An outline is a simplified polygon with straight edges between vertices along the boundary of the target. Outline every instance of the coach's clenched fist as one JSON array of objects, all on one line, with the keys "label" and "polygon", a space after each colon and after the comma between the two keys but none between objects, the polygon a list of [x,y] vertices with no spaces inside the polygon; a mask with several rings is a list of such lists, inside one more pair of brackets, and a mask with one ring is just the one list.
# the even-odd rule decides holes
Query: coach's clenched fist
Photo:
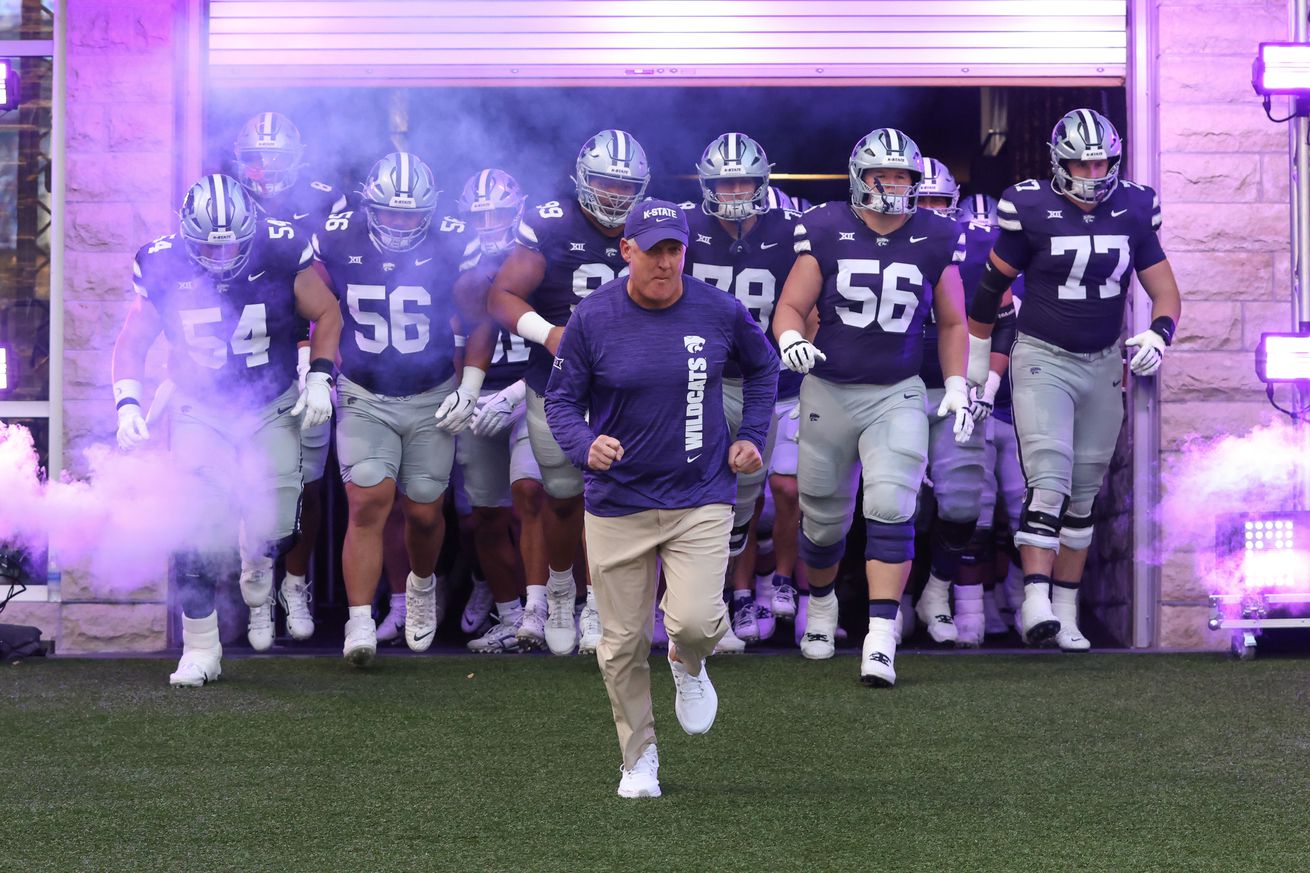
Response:
[{"label": "coach's clenched fist", "polygon": [[759,471],[763,465],[759,450],[754,444],[747,440],[736,440],[729,448],[729,467],[735,473],[742,473],[747,474]]},{"label": "coach's clenched fist", "polygon": [[589,450],[587,463],[590,469],[600,471],[609,470],[612,465],[623,458],[623,449],[618,440],[612,437],[602,434],[593,441]]}]

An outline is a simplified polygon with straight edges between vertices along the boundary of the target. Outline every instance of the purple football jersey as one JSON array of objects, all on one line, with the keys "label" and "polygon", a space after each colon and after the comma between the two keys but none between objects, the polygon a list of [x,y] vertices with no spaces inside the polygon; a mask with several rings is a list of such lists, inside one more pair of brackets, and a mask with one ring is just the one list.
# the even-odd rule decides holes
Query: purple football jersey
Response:
[{"label": "purple football jersey", "polygon": [[1025,274],[1025,295],[1019,318],[1019,331],[1073,352],[1088,353],[1104,350],[1118,341],[1122,328],[1130,268],[1139,272],[1166,259],[1156,234],[1161,224],[1160,200],[1151,188],[1122,180],[1107,199],[1087,213],[1052,188],[1050,181],[1028,180],[1007,188],[998,204],[998,220],[1002,231],[994,249],[998,257]]},{"label": "purple football jersey", "polygon": [[240,272],[230,280],[220,282],[197,265],[187,254],[184,241],[175,234],[157,239],[139,249],[134,260],[134,289],[157,310],[170,344],[168,368],[170,379],[191,393],[216,397],[226,404],[254,408],[273,400],[296,381],[297,345],[303,322],[297,315],[294,288],[296,274],[311,263],[312,253],[308,242],[291,224],[260,219],[249,258]]},{"label": "purple football jersey", "polygon": [[[795,228],[801,213],[783,209],[772,209],[760,216],[741,244],[728,234],[719,220],[706,214],[699,203],[680,204],[688,219],[689,233],[684,272],[732,294],[742,303],[764,333],[772,340],[771,321],[778,297],[795,260],[794,244]],[[795,378],[779,379],[779,400],[795,397],[799,389],[799,378],[788,369],[784,375]],[[734,361],[728,361],[723,374],[724,378],[741,378],[741,372]]]},{"label": "purple football jersey", "polygon": [[274,196],[260,198],[255,192],[250,193],[260,207],[269,217],[293,223],[306,239],[322,227],[328,215],[346,210],[347,200],[344,194],[327,183],[309,178],[303,171],[296,182],[286,190]]},{"label": "purple football jersey", "polygon": [[[550,201],[526,208],[516,234],[517,243],[541,254],[546,259],[546,271],[543,279],[528,301],[543,318],[554,325],[565,325],[577,304],[598,288],[618,276],[627,274],[627,266],[620,253],[618,237],[607,237],[588,220],[574,197]],[[545,393],[554,357],[542,345],[530,344],[526,383],[539,394]]]},{"label": "purple football jersey", "polygon": [[811,371],[820,377],[838,383],[891,384],[919,374],[922,359],[924,323],[931,311],[934,289],[944,270],[964,259],[963,239],[954,221],[929,210],[919,209],[898,229],[885,236],[870,230],[845,201],[833,201],[807,211],[796,226],[795,251],[816,257],[824,279],[817,305],[820,324],[814,343],[827,357]]},{"label": "purple football jersey", "polygon": [[[483,385],[483,390],[500,390],[523,378],[529,356],[528,341],[502,328],[498,332],[492,358]],[[492,255],[483,254],[479,262],[469,270],[484,290],[489,288],[497,272],[508,255],[508,251]]]},{"label": "purple football jersey", "polygon": [[434,388],[452,376],[455,347],[452,320],[456,312],[451,288],[461,268],[469,268],[477,262],[480,250],[476,236],[459,219],[437,216],[424,240],[410,250],[397,252],[378,247],[369,234],[363,210],[333,214],[313,237],[315,253],[325,266],[340,304],[344,322],[340,345],[341,374],[370,391],[385,396],[409,396]]}]

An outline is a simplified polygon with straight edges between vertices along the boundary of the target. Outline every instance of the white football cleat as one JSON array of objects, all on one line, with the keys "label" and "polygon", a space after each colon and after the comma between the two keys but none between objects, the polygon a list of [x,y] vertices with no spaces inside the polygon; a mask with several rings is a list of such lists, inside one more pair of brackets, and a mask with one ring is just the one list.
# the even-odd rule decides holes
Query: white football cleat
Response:
[{"label": "white football cleat", "polygon": [[219,636],[216,611],[205,617],[194,619],[183,616],[183,652],[176,670],[169,677],[170,685],[181,687],[199,687],[220,677],[222,649]]},{"label": "white football cleat", "polygon": [[279,599],[286,616],[287,631],[293,639],[300,641],[306,640],[313,636],[315,626],[312,611],[312,592],[308,579],[287,574],[284,578],[279,593]]},{"label": "white football cleat", "polygon": [[273,575],[273,561],[266,557],[247,562],[243,560],[239,581],[239,585],[245,604],[250,607],[260,606],[269,601],[272,595]]},{"label": "white football cleat", "polygon": [[756,611],[756,622],[760,641],[766,641],[772,638],[776,629],[776,619],[771,609],[771,597],[766,601],[757,599],[755,603]]},{"label": "white football cleat", "polygon": [[1025,596],[1020,609],[1021,636],[1028,645],[1039,644],[1056,636],[1060,629],[1060,622],[1054,613],[1051,601],[1044,585],[1025,585]]},{"label": "white football cleat", "polygon": [[758,624],[758,606],[752,598],[734,606],[732,610],[732,633],[743,642],[757,642],[760,638],[760,628]]},{"label": "white football cleat", "polygon": [[661,794],[658,778],[658,756],[655,744],[648,745],[638,760],[631,769],[621,768],[621,778],[617,793],[621,798],[658,798]]},{"label": "white football cleat", "polygon": [[718,697],[702,660],[699,675],[693,676],[684,664],[673,659],[671,649],[669,663],[676,688],[675,713],[682,728],[689,736],[707,733],[714,723],[717,712]]},{"label": "white football cleat", "polygon": [[407,578],[406,589],[406,612],[405,637],[407,645],[412,651],[419,652],[426,651],[432,644],[438,620],[436,604],[437,600],[437,581],[435,576],[431,576],[424,580],[410,572]]},{"label": "white football cleat", "polygon": [[515,653],[520,650],[520,643],[517,636],[518,622],[508,622],[499,618],[486,633],[479,637],[468,642],[467,647],[469,651],[479,654],[492,654]]},{"label": "white football cleat", "polygon": [[577,649],[579,654],[595,654],[603,635],[603,630],[599,613],[595,604],[594,595],[589,594],[578,617],[578,625],[579,633]]},{"label": "white football cleat", "polygon": [[248,640],[253,650],[260,652],[266,651],[272,647],[275,629],[272,598],[271,597],[262,605],[249,608],[247,635]]},{"label": "white football cleat", "polygon": [[953,644],[958,639],[958,633],[954,623],[949,597],[950,586],[947,582],[930,575],[928,582],[915,607],[916,615],[934,641],[940,644]]},{"label": "white football cleat", "polygon": [[373,660],[376,654],[377,647],[376,624],[370,615],[357,618],[349,618],[346,623],[343,655],[348,662],[357,667],[367,667]]},{"label": "white football cleat", "polygon": [[544,605],[530,600],[524,608],[516,633],[516,637],[520,645],[526,649],[541,649],[547,647],[547,610]]},{"label": "white football cleat", "polygon": [[546,586],[547,590],[547,614],[545,622],[544,637],[546,646],[553,655],[567,655],[572,653],[577,643],[577,629],[574,618],[575,586],[570,584],[553,587],[549,581]]},{"label": "white football cleat", "polygon": [[1077,605],[1078,589],[1053,586],[1053,613],[1061,625],[1055,637],[1056,643],[1063,652],[1085,652],[1091,649],[1091,643],[1082,633],[1077,625]]},{"label": "white football cleat", "polygon": [[461,616],[461,630],[466,634],[474,633],[483,626],[490,616],[494,603],[494,598],[487,581],[474,577],[471,591],[463,612]]},{"label": "white football cleat", "polygon": [[974,648],[981,646],[985,632],[985,621],[982,585],[962,585],[956,584],[955,591],[954,621],[957,633],[956,646]]},{"label": "white football cleat", "polygon": [[[725,633],[716,644],[713,650],[713,654],[718,655],[733,655],[745,653],[746,643],[734,634],[730,622]],[[667,643],[667,633],[666,635],[666,645]]]},{"label": "white football cleat", "polygon": [[835,593],[830,593],[826,596],[817,598],[812,595],[808,598],[805,632],[800,644],[802,654],[806,659],[817,660],[829,659],[834,656],[838,615],[838,603]]},{"label": "white football cleat", "polygon": [[891,620],[870,618],[870,628],[864,640],[860,670],[860,681],[868,687],[893,687],[896,680],[894,665],[896,647],[891,626]]},{"label": "white football cleat", "polygon": [[797,590],[793,585],[785,583],[773,585],[770,607],[773,614],[780,619],[790,619],[796,617],[797,605]]},{"label": "white football cleat", "polygon": [[398,607],[392,606],[381,625],[376,627],[376,642],[390,644],[398,642],[404,634],[405,618],[405,610],[403,606]]}]

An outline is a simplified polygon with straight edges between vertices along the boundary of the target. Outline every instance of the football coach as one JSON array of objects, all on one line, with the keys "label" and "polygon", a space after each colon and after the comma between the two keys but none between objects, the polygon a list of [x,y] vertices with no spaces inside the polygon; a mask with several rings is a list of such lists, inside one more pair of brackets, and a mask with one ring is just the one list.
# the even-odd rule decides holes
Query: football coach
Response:
[{"label": "football coach", "polygon": [[[678,721],[689,735],[709,731],[717,711],[717,698],[704,662],[728,627],[722,594],[738,474],[758,471],[776,394],[779,358],[736,297],[682,272],[689,228],[682,210],[672,203],[652,199],[636,205],[627,220],[619,246],[630,272],[598,288],[578,305],[566,327],[545,398],[546,418],[559,445],[585,475],[585,532],[589,567],[604,631],[597,655],[611,704],[623,758],[619,795],[650,798],[660,795],[649,670],[653,606],[661,563],[667,585],[663,600]],[[722,404],[721,375],[727,361],[738,362],[744,378],[744,410],[738,434],[728,433]]]}]

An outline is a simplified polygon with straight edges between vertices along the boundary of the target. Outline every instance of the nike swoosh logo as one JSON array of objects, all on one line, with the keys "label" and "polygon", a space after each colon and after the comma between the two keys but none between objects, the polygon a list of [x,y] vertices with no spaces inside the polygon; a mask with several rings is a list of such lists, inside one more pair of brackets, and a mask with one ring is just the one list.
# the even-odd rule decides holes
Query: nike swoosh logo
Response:
[{"label": "nike swoosh logo", "polygon": [[309,217],[310,213],[295,213],[292,217],[293,220],[301,220],[305,218]]},{"label": "nike swoosh logo", "polygon": [[427,258],[425,259],[419,259],[415,261],[415,266],[422,266],[430,262],[434,258]]},{"label": "nike swoosh logo", "polygon": [[761,244],[760,247],[761,250],[765,250],[774,247],[780,243],[770,243],[768,244]]},{"label": "nike swoosh logo", "polygon": [[915,243],[926,240],[929,237],[923,236],[925,237],[916,237],[912,236],[908,239],[910,243]]},{"label": "nike swoosh logo", "polygon": [[701,455],[699,452],[698,454],[687,458],[687,463],[691,463],[697,460]]},{"label": "nike swoosh logo", "polygon": [[261,276],[265,275],[266,271],[260,271],[259,273],[253,274],[248,275],[248,281],[254,281],[261,277]]},{"label": "nike swoosh logo", "polygon": [[1111,213],[1112,217],[1118,217],[1124,214],[1129,210],[1123,209],[1121,210],[1112,210]]},{"label": "nike swoosh logo", "polygon": [[420,635],[416,635],[414,638],[415,642],[420,642],[432,635],[433,631],[429,631]]},{"label": "nike swoosh logo", "polygon": [[291,410],[294,406],[289,406],[287,407],[278,409],[276,414],[280,415],[285,413]]}]

